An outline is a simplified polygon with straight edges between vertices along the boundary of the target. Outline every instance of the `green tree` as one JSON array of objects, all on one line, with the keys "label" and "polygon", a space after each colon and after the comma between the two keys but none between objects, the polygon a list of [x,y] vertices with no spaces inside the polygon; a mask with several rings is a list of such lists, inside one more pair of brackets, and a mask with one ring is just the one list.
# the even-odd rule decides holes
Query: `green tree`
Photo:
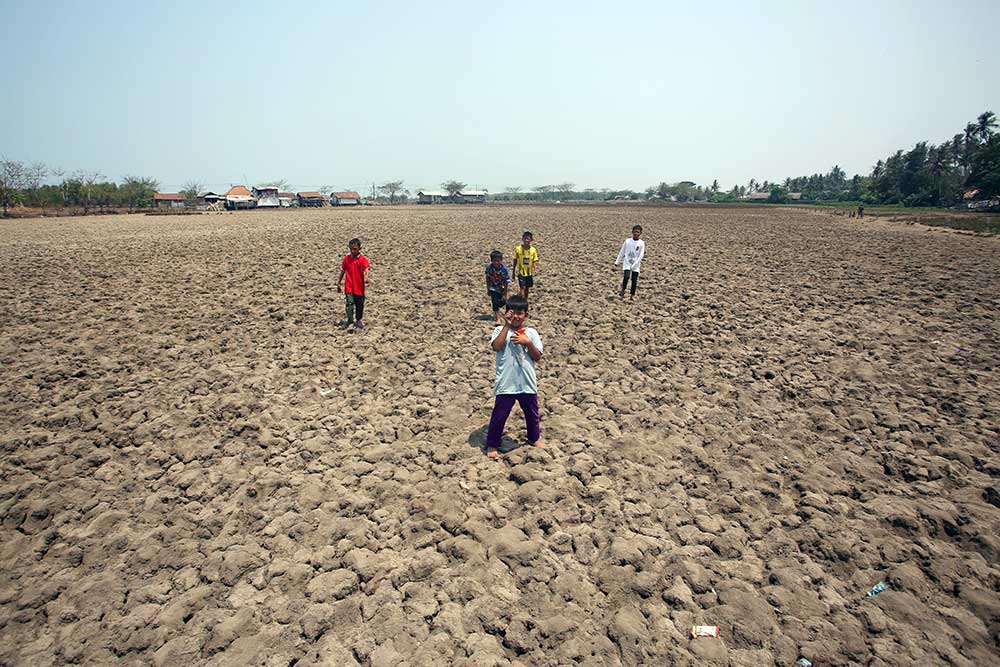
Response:
[{"label": "green tree", "polygon": [[196,180],[192,179],[186,183],[180,194],[183,194],[185,199],[185,205],[189,207],[195,206],[199,193],[204,189],[204,184]]},{"label": "green tree", "polygon": [[781,186],[772,186],[768,199],[769,203],[778,203],[782,204],[787,202],[787,192]]},{"label": "green tree", "polygon": [[562,199],[568,199],[573,197],[575,184],[571,182],[565,182],[554,186]]},{"label": "green tree", "polygon": [[27,187],[29,180],[28,170],[21,161],[3,160],[0,163],[0,205],[3,217],[7,217],[9,209],[21,201],[22,190]]},{"label": "green tree", "polygon": [[554,185],[542,185],[531,188],[537,195],[537,199],[542,200],[547,199],[552,192],[556,189]]},{"label": "green tree", "polygon": [[995,115],[992,111],[987,111],[978,116],[976,130],[978,139],[984,144],[988,143],[993,133],[993,129],[997,126]]},{"label": "green tree", "polygon": [[153,197],[159,186],[158,182],[150,178],[144,178],[133,176],[126,176],[120,188],[120,198],[123,205],[127,206],[130,213],[142,208],[147,208],[152,205]]},{"label": "green tree", "polygon": [[454,196],[463,191],[467,187],[466,183],[456,180],[449,180],[441,183],[442,189],[446,191],[450,196]]},{"label": "green tree", "polygon": [[397,181],[390,181],[378,186],[378,191],[389,196],[390,203],[395,203],[396,195],[402,191],[404,182],[402,179]]},{"label": "green tree", "polygon": [[982,197],[994,197],[1000,195],[1000,137],[994,135],[988,144],[975,153],[970,164],[971,170],[965,186],[979,188]]}]

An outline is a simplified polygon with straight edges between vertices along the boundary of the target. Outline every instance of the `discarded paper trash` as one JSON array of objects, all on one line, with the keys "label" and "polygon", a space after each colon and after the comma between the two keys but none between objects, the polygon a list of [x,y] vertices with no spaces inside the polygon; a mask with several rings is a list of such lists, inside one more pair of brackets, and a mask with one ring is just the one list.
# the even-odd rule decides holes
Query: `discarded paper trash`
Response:
[{"label": "discarded paper trash", "polygon": [[720,630],[718,626],[693,626],[691,632],[692,638],[701,637],[709,637],[718,638]]},{"label": "discarded paper trash", "polygon": [[796,663],[795,662],[796,667],[812,667],[812,662],[805,658],[799,658]]},{"label": "discarded paper trash", "polygon": [[887,590],[885,582],[881,581],[874,585],[871,589],[867,594],[869,597],[873,597]]}]

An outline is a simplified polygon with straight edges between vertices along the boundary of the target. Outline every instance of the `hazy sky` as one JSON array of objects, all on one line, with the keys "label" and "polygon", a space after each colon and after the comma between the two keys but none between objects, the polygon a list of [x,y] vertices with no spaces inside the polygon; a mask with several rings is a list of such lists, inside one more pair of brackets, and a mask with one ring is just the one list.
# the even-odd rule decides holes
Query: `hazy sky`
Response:
[{"label": "hazy sky", "polygon": [[442,180],[455,179],[494,190],[569,182],[582,187],[643,188],[660,181],[732,184],[826,171],[836,162],[849,174],[868,172],[876,159],[921,140],[944,141],[988,108],[999,114],[1000,2],[682,2],[316,2],[60,2],[0,0],[0,61],[5,63],[0,99],[0,157],[75,169],[96,170],[115,180],[129,174],[156,178],[168,192],[193,179],[214,187],[284,178],[296,188],[364,189],[366,182],[404,179],[407,188],[437,188]]}]

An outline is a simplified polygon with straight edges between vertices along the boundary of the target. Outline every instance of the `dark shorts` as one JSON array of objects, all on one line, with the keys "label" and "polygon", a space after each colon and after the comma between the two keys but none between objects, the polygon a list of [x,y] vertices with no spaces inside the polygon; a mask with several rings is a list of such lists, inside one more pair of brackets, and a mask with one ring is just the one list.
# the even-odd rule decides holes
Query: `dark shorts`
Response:
[{"label": "dark shorts", "polygon": [[492,304],[492,308],[495,312],[507,304],[502,292],[488,291],[489,295],[491,299]]},{"label": "dark shorts", "polygon": [[520,288],[531,288],[533,285],[533,276],[518,276],[518,283]]}]

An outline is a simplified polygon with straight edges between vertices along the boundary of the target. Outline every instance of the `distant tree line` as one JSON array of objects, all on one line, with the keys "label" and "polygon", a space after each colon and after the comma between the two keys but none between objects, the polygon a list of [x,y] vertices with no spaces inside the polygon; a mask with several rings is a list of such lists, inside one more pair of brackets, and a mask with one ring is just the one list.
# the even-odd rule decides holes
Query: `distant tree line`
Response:
[{"label": "distant tree line", "polygon": [[993,112],[986,111],[949,140],[936,145],[925,141],[918,142],[908,151],[898,150],[891,155],[877,161],[868,175],[856,175],[848,179],[839,166],[834,166],[829,173],[787,178],[782,185],[772,184],[761,189],[772,193],[772,199],[782,200],[790,192],[801,192],[803,201],[854,201],[869,204],[915,206],[951,206],[961,201],[968,190],[979,190],[978,198],[988,198],[1000,195],[1000,133],[996,132],[997,122]]},{"label": "distant tree line", "polygon": [[834,165],[828,173],[786,178],[783,182],[758,181],[752,177],[746,185],[735,185],[730,189],[722,189],[716,179],[706,187],[687,180],[674,183],[661,182],[640,192],[631,190],[595,189],[575,190],[572,183],[538,186],[526,190],[520,187],[509,187],[491,198],[502,201],[631,200],[665,200],[681,202],[702,201],[723,203],[741,201],[756,193],[766,193],[754,200],[772,203],[786,203],[791,193],[796,193],[796,200],[803,202],[859,202],[869,204],[894,204],[908,206],[950,206],[962,201],[964,193],[972,189],[979,189],[978,199],[1000,196],[1000,135],[994,113],[987,110],[950,140],[937,145],[919,141],[910,151],[900,150],[875,164],[870,174],[849,177],[839,165]]},{"label": "distant tree line", "polygon": [[[965,192],[978,189],[980,200],[1000,196],[1000,137],[994,112],[986,111],[947,141],[936,145],[923,140],[907,151],[899,150],[874,165],[870,174],[849,177],[837,164],[828,173],[786,178],[782,183],[750,179],[748,183],[723,190],[716,179],[707,187],[688,181],[655,184],[640,192],[628,189],[592,188],[578,190],[572,181],[525,188],[513,185],[490,197],[495,201],[580,201],[649,200],[729,202],[742,200],[756,193],[768,193],[753,200],[784,203],[792,192],[802,202],[840,201],[911,206],[950,206],[962,201]],[[30,164],[9,160],[0,160],[0,207],[4,216],[17,204],[37,209],[74,209],[85,214],[94,211],[126,209],[130,212],[151,206],[159,184],[151,178],[128,176],[119,183],[112,182],[96,171],[78,171],[68,175],[38,162]],[[407,201],[409,194],[401,180],[379,184],[378,191],[388,202]],[[188,203],[193,203],[203,185],[193,180],[182,191]],[[463,190],[467,185],[455,179],[440,184],[450,195]],[[53,176],[62,179],[58,184],[45,183]],[[274,186],[287,187],[286,181],[276,181]]]},{"label": "distant tree line", "polygon": [[[109,181],[97,171],[78,171],[68,175],[58,170],[52,170],[42,163],[27,164],[11,160],[0,160],[0,210],[3,216],[7,216],[10,209],[18,205],[43,210],[74,209],[85,215],[92,212],[126,209],[130,212],[149,207],[153,204],[153,197],[159,185],[154,179],[127,175],[120,183]],[[44,183],[51,175],[62,179],[58,184]]]}]

